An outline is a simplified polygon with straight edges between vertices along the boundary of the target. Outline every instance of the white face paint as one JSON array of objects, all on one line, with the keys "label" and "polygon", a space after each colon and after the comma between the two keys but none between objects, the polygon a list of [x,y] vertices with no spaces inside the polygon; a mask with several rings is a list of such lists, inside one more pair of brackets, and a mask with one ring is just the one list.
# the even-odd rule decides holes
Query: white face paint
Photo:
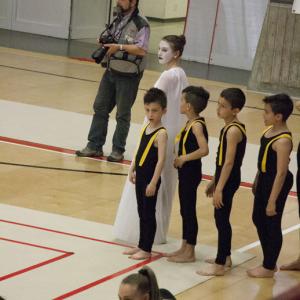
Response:
[{"label": "white face paint", "polygon": [[158,52],[158,59],[160,64],[165,64],[169,63],[172,59],[174,59],[175,54],[171,47],[169,43],[163,40],[161,41],[160,42]]}]

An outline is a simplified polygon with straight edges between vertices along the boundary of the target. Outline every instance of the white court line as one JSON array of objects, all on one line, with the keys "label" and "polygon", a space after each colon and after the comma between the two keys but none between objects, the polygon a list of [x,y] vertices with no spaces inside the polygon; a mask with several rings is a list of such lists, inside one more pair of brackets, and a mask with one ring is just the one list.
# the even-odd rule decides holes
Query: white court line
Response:
[{"label": "white court line", "polygon": [[[260,241],[255,241],[257,242],[254,242],[250,244],[240,248],[234,251],[241,252],[245,252],[256,247],[260,245]],[[286,229],[282,231],[283,236],[284,235],[291,232],[296,230],[300,228],[300,223],[298,224],[297,224]]]}]

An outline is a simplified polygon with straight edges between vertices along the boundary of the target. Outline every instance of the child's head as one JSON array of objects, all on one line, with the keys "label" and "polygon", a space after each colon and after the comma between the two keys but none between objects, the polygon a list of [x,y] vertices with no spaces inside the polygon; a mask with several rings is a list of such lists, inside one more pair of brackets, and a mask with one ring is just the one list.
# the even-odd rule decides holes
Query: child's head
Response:
[{"label": "child's head", "polygon": [[193,86],[189,86],[182,90],[181,112],[181,113],[185,113],[190,110],[193,110],[194,113],[198,115],[201,112],[206,108],[208,101],[210,95],[208,91],[207,91],[202,87]]},{"label": "child's head", "polygon": [[150,122],[152,121],[156,122],[156,123],[160,121],[164,113],[166,112],[167,100],[165,93],[161,90],[157,88],[150,88],[146,93],[144,97],[144,106],[146,115]]},{"label": "child's head", "polygon": [[218,107],[217,112],[219,117],[224,119],[232,117],[235,117],[242,109],[245,103],[246,99],[244,92],[241,89],[237,88],[228,88],[226,89],[225,89],[221,92],[220,97],[218,101]]},{"label": "child's head", "polygon": [[121,300],[125,299],[144,300],[159,300],[160,298],[159,294],[159,290],[155,274],[149,267],[145,266],[137,273],[132,274],[123,279],[120,286],[119,291],[119,299]]},{"label": "child's head", "polygon": [[284,122],[288,119],[291,114],[293,110],[293,102],[289,95],[285,94],[278,94],[270,96],[264,98],[263,101],[265,104],[264,114],[264,118],[266,125],[272,125],[276,123],[277,122]]}]

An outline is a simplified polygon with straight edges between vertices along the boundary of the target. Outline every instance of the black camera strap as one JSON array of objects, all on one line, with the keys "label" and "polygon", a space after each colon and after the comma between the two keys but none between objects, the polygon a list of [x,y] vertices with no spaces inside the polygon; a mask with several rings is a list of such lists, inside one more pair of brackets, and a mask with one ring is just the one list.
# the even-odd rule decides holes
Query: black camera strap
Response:
[{"label": "black camera strap", "polygon": [[[116,31],[118,31],[118,35],[117,36],[115,31],[113,35],[116,41],[119,41],[120,38],[124,29],[133,19],[133,18],[137,16],[139,12],[140,11],[136,8],[133,12],[130,17],[127,21],[121,28],[117,29],[117,23],[116,26]],[[117,17],[114,21],[119,19],[119,17]]]}]

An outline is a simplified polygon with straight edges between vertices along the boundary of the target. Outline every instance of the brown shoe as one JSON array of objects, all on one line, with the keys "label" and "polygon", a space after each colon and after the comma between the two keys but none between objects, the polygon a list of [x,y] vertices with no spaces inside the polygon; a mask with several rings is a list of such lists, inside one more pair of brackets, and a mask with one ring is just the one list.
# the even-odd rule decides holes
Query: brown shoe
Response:
[{"label": "brown shoe", "polygon": [[123,153],[122,153],[118,151],[113,150],[109,156],[107,158],[108,161],[113,162],[119,162],[123,160],[124,158],[124,157]]},{"label": "brown shoe", "polygon": [[75,153],[77,156],[82,157],[99,157],[103,156],[103,151],[101,150],[96,150],[92,149],[87,146],[81,150],[77,150]]}]

